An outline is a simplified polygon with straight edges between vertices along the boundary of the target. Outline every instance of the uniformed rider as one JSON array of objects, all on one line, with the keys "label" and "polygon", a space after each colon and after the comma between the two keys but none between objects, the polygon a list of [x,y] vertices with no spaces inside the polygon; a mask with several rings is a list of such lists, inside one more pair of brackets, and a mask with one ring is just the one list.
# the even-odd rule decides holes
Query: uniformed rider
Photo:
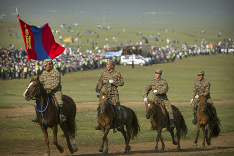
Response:
[{"label": "uniformed rider", "polygon": [[199,101],[199,96],[201,95],[205,95],[207,99],[207,104],[210,108],[213,116],[213,121],[214,123],[218,123],[219,122],[219,118],[218,120],[216,110],[210,95],[210,83],[206,80],[204,78],[205,72],[203,71],[198,71],[198,78],[195,82],[194,84],[192,97],[190,101],[193,106],[193,110],[194,118],[192,122],[195,126],[197,123],[196,118],[197,112],[197,108]]},{"label": "uniformed rider", "polygon": [[170,127],[173,128],[175,127],[174,122],[174,117],[172,108],[170,103],[168,99],[166,94],[168,91],[168,85],[166,80],[161,78],[162,74],[162,70],[161,69],[157,69],[155,72],[155,79],[151,80],[147,86],[145,88],[144,93],[143,91],[144,102],[147,102],[149,92],[152,90],[154,97],[153,101],[155,101],[155,103],[160,105],[166,108],[167,111],[169,115],[170,123]]},{"label": "uniformed rider", "polygon": [[[119,72],[118,72],[114,69],[115,65],[115,63],[113,60],[109,60],[106,64],[106,68],[107,70],[103,72],[96,86],[96,95],[99,99],[100,93],[103,87],[105,93],[106,92],[108,91],[109,96],[108,94],[109,102],[113,105],[115,105],[115,110],[117,118],[117,127],[116,125],[117,130],[119,130],[123,128],[123,123],[122,112],[120,109],[119,94],[117,88],[124,85],[124,81],[123,78]],[[98,124],[95,128],[96,130],[100,130],[101,128],[100,124],[98,122]],[[97,108],[98,118],[100,114],[100,107]]]},{"label": "uniformed rider", "polygon": [[[66,121],[66,119],[63,113],[63,106],[62,95],[61,76],[60,72],[57,69],[53,68],[53,63],[51,59],[48,59],[44,60],[44,64],[45,69],[41,75],[40,77],[40,81],[43,85],[45,90],[46,90],[47,94],[55,95],[54,96],[59,106],[59,116],[60,122],[62,122]],[[32,121],[34,122],[38,122],[38,120],[36,119]]]}]

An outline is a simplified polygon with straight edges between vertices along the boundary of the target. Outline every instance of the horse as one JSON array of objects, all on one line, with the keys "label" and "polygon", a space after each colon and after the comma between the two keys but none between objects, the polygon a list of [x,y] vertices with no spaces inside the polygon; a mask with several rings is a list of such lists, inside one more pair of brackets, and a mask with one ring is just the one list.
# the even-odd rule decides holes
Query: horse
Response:
[{"label": "horse", "polygon": [[151,118],[152,120],[152,124],[157,132],[158,133],[156,139],[156,145],[154,151],[157,152],[158,150],[158,143],[160,138],[162,145],[161,151],[165,149],[165,145],[163,141],[163,138],[161,134],[163,128],[168,128],[166,129],[170,132],[172,139],[172,143],[175,145],[177,145],[177,149],[178,151],[181,150],[180,145],[180,140],[181,136],[186,136],[188,130],[183,117],[181,113],[178,108],[173,105],[171,105],[173,110],[175,127],[177,132],[176,131],[177,142],[175,141],[174,136],[174,128],[171,128],[167,125],[169,124],[168,119],[168,115],[166,115],[162,112],[164,111],[158,103],[157,105],[154,101],[150,101],[150,99],[148,99],[146,105],[146,118],[149,119]]},{"label": "horse", "polygon": [[[220,131],[220,129],[219,124],[212,124],[211,121],[211,111],[207,105],[207,99],[205,95],[201,95],[200,94],[199,99],[197,114],[197,129],[196,138],[194,142],[194,146],[197,146],[197,141],[199,136],[200,128],[202,128],[203,134],[203,141],[202,146],[205,147],[205,140],[207,144],[207,145],[211,145],[211,138],[213,137],[217,137],[219,135]],[[209,134],[210,132],[210,136]]]},{"label": "horse", "polygon": [[[102,91],[101,90],[99,99],[99,103],[101,110],[101,112],[99,116],[99,122],[101,126],[101,129],[104,135],[102,141],[103,139],[102,144],[99,150],[99,152],[103,152],[104,144],[105,142],[106,144],[106,148],[104,152],[104,153],[108,153],[108,148],[109,150],[108,144],[108,140],[107,136],[110,130],[111,129],[115,129],[115,121],[117,120],[114,112],[113,105],[110,104],[108,98],[108,90],[106,93],[102,93]],[[131,149],[131,146],[129,145],[130,139],[132,139],[135,137],[137,137],[138,133],[140,130],[140,128],[137,117],[134,111],[131,109],[125,106],[121,106],[124,110],[127,113],[123,113],[124,120],[124,124],[126,127],[126,132],[123,127],[120,131],[124,137],[125,141],[125,148],[124,153],[128,153]]]},{"label": "horse", "polygon": [[[53,97],[47,94],[47,93],[44,88],[42,83],[39,80],[39,75],[36,79],[32,78],[28,86],[23,95],[25,99],[25,100],[29,101],[30,100],[36,100],[36,105],[35,107],[37,112],[37,116],[38,122],[44,134],[47,151],[48,152],[44,155],[50,156],[50,151],[48,135],[47,129],[48,127],[52,129],[53,131],[53,144],[56,146],[60,153],[64,153],[64,148],[58,144],[57,138],[58,126],[59,125],[63,132],[65,137],[66,137],[67,144],[70,152],[72,154],[78,150],[76,143],[75,137],[76,133],[76,125],[75,121],[76,113],[76,107],[75,103],[71,97],[64,95],[62,97],[64,108],[64,114],[66,118],[66,121],[61,123],[59,119],[59,115],[58,106],[53,103]],[[70,141],[70,137],[73,141],[72,146],[70,142]]]}]

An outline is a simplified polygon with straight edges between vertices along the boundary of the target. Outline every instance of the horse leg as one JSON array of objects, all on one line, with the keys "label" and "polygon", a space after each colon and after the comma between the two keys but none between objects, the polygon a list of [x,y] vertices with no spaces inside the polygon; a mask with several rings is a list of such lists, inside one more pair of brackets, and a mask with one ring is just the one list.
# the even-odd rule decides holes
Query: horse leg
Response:
[{"label": "horse leg", "polygon": [[211,138],[213,134],[212,135],[213,131],[212,128],[213,130],[213,126],[211,127],[210,134],[209,133],[209,124],[207,124],[206,127],[206,139],[207,145],[211,145]]},{"label": "horse leg", "polygon": [[158,150],[158,145],[159,139],[160,137],[162,144],[164,147],[163,139],[161,139],[162,137],[161,134],[162,129],[161,126],[158,130],[158,133],[156,139],[156,145],[154,151],[157,152]]},{"label": "horse leg", "polygon": [[61,153],[65,152],[64,151],[63,147],[60,146],[57,141],[57,135],[58,129],[57,125],[52,128],[53,130],[53,143],[57,148],[60,152]]},{"label": "horse leg", "polygon": [[[175,141],[174,137],[175,139],[174,135],[174,131],[171,129],[169,129],[169,131],[171,135],[172,139],[172,143],[175,145],[179,144]],[[177,130],[177,132],[178,132],[178,131]]]},{"label": "horse leg", "polygon": [[180,145],[180,131],[181,133],[180,125],[176,125],[176,129],[177,133],[176,131],[177,137],[177,151],[180,151],[181,150]]},{"label": "horse leg", "polygon": [[77,152],[78,150],[78,148],[76,142],[75,135],[76,129],[75,118],[74,116],[74,120],[72,120],[69,122],[70,124],[72,135],[71,134],[72,142],[72,147],[74,152]]},{"label": "horse leg", "polygon": [[194,146],[197,146],[197,142],[199,135],[200,130],[200,126],[198,124],[197,127],[197,133],[196,138],[194,142]]},{"label": "horse leg", "polygon": [[[121,129],[121,132],[124,137],[125,143],[125,148],[124,153],[130,152],[129,151],[129,135],[126,135],[126,131],[123,129]],[[127,132],[128,132],[128,131],[127,130]]]},{"label": "horse leg", "polygon": [[66,138],[67,143],[70,153],[73,154],[74,152],[74,151],[70,142],[70,139],[68,134],[68,130],[66,124],[66,122],[62,122],[64,123],[60,123],[60,126],[62,130],[63,131]]},{"label": "horse leg", "polygon": [[[109,125],[107,129],[107,127],[103,129],[102,127],[102,130],[104,135],[102,139],[103,141],[101,146],[99,150],[99,152],[103,152],[104,144],[106,142],[108,133],[109,133],[110,127]],[[105,152],[108,152],[108,148],[107,146]],[[108,145],[108,143],[105,144]]]},{"label": "horse leg", "polygon": [[50,154],[49,140],[48,137],[47,127],[43,127],[41,123],[41,128],[43,132],[45,139],[46,146],[47,150],[47,154],[44,155],[47,155],[49,156]]},{"label": "horse leg", "polygon": [[129,124],[127,127],[126,125],[127,135],[127,141],[126,145],[125,152],[129,152],[131,150],[131,146],[129,145],[131,137],[131,127]]},{"label": "horse leg", "polygon": [[[164,144],[162,135],[160,135],[160,140],[162,144],[162,146],[161,150],[164,150],[165,148],[165,144]],[[155,129],[157,132],[158,134],[158,128],[155,128]]]},{"label": "horse leg", "polygon": [[207,134],[205,128],[206,127],[202,127],[203,135],[203,140],[202,147],[205,147],[205,140],[207,136]]}]

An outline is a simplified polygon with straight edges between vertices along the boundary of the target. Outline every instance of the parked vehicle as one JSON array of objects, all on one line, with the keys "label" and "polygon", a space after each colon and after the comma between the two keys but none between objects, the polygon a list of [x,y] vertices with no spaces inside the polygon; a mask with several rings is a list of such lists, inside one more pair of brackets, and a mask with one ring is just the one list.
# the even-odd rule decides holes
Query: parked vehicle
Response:
[{"label": "parked vehicle", "polygon": [[120,64],[127,65],[131,65],[132,63],[133,61],[134,63],[134,65],[141,65],[139,66],[148,65],[149,63],[149,61],[147,59],[140,55],[136,55],[134,54],[132,55],[125,55],[121,56],[120,63]]},{"label": "parked vehicle", "polygon": [[234,49],[232,48],[222,48],[221,51],[223,53],[228,53],[226,52],[234,54]]}]

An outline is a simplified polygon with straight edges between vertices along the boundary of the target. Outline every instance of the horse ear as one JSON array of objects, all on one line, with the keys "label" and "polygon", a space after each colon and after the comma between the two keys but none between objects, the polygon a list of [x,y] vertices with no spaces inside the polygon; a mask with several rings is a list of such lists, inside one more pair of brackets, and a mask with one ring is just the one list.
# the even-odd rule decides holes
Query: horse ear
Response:
[{"label": "horse ear", "polygon": [[102,91],[100,91],[100,95],[102,95]]},{"label": "horse ear", "polygon": [[32,77],[31,80],[32,81],[35,79]]},{"label": "horse ear", "polygon": [[150,99],[148,97],[147,99],[147,103],[150,103]]},{"label": "horse ear", "polygon": [[37,81],[39,81],[39,76],[37,76]]}]

